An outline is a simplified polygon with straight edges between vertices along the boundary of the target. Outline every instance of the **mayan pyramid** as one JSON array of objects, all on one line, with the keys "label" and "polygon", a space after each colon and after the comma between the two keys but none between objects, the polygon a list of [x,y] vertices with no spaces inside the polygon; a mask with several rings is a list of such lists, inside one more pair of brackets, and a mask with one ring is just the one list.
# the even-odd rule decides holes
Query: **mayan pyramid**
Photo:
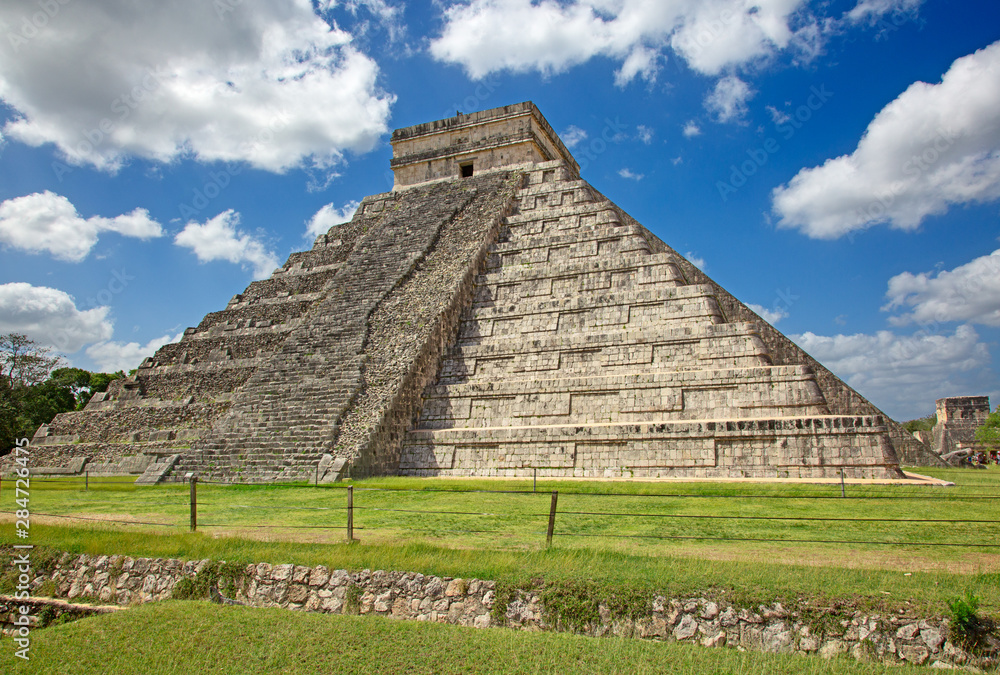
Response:
[{"label": "mayan pyramid", "polygon": [[365,198],[353,219],[319,237],[310,250],[294,254],[269,279],[255,283],[143,363],[134,375],[93,398],[84,411],[62,414],[35,434],[35,460],[69,472],[141,474],[140,483],[179,479],[188,474],[233,481],[333,480],[374,475],[625,477],[829,477],[898,478],[898,464],[920,450],[894,422],[580,178],[579,166],[535,106],[529,102],[396,130],[392,136],[395,189]]}]

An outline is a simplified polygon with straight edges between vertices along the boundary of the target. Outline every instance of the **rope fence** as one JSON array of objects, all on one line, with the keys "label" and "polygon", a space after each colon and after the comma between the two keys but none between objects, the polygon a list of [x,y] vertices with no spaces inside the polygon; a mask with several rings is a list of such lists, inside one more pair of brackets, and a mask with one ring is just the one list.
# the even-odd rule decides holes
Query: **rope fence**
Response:
[{"label": "rope fence", "polygon": [[[187,508],[187,528],[194,533],[198,528],[264,530],[303,530],[343,532],[347,541],[355,541],[355,531],[373,533],[381,529],[433,535],[466,534],[511,535],[511,530],[473,527],[457,530],[453,521],[439,527],[413,526],[403,522],[387,524],[375,522],[363,527],[355,522],[356,515],[371,514],[534,520],[545,519],[546,547],[556,538],[598,538],[628,540],[694,541],[758,543],[935,547],[982,549],[1000,549],[1000,528],[981,532],[969,541],[920,540],[900,532],[907,540],[852,538],[808,538],[679,533],[622,532],[618,523],[669,521],[693,523],[700,522],[821,523],[833,525],[864,524],[977,526],[997,528],[1000,522],[982,518],[963,517],[949,518],[868,516],[840,517],[814,515],[752,515],[721,513],[686,513],[637,511],[558,509],[559,496],[577,499],[595,498],[604,503],[612,499],[635,499],[653,506],[653,500],[721,499],[726,500],[817,500],[838,499],[850,503],[890,500],[940,500],[997,499],[1000,494],[943,496],[847,494],[844,485],[829,486],[841,494],[700,494],[678,492],[650,494],[575,491],[497,490],[450,488],[418,488],[339,485],[252,484],[205,480],[190,476],[186,493],[155,494],[155,501],[140,503],[145,507]],[[513,510],[506,512],[496,506],[478,509],[433,508],[432,504],[419,508],[394,507],[375,504],[355,504],[355,494],[402,493],[436,495],[455,494],[510,497]],[[339,491],[344,503],[319,506],[229,503],[213,498],[217,490],[245,486],[257,489],[275,487],[320,490]],[[225,513],[234,511],[287,512],[292,511],[336,515],[336,522],[320,524],[271,524],[226,522]],[[37,512],[31,516],[94,522],[176,528],[184,528],[186,523],[145,521]],[[37,478],[30,481],[45,484],[73,484],[88,491],[91,485],[115,485],[125,492],[136,493],[134,485],[128,482]],[[518,510],[517,501],[526,496],[546,497],[552,498],[547,513],[539,509]],[[89,507],[105,504],[115,509],[114,502],[87,497],[75,503]],[[199,484],[210,487],[207,501],[199,501]],[[600,526],[586,519],[611,519],[612,526]],[[541,536],[541,531],[520,529],[519,535]],[[578,526],[601,531],[573,531]],[[199,522],[199,515],[208,515],[208,522]],[[13,517],[17,511],[0,511]]]}]

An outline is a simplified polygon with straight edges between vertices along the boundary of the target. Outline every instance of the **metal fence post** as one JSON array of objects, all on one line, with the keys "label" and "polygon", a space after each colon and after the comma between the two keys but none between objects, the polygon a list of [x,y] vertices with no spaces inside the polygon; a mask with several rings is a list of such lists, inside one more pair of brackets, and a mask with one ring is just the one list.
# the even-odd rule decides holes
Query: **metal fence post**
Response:
[{"label": "metal fence post", "polygon": [[190,480],[190,531],[195,532],[197,528],[197,475],[192,473],[191,472],[188,476]]},{"label": "metal fence post", "polygon": [[89,470],[88,470],[86,471],[85,472],[85,491],[89,490]]},{"label": "metal fence post", "polygon": [[844,474],[844,470],[843,467],[840,471],[841,475],[841,482],[842,498],[846,498],[845,481]]},{"label": "metal fence post", "polygon": [[553,491],[552,494],[546,541],[547,543],[547,548],[551,546],[554,534],[554,530],[558,495],[558,491]]},{"label": "metal fence post", "polygon": [[355,542],[353,530],[353,486],[347,486],[347,542]]}]

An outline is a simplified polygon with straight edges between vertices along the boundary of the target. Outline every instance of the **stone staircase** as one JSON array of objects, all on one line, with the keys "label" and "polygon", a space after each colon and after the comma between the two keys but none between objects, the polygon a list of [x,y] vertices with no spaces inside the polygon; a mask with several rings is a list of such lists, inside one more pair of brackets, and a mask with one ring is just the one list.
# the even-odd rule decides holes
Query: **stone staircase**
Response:
[{"label": "stone staircase", "polygon": [[[313,304],[301,323],[286,338],[279,351],[260,367],[239,391],[229,412],[215,424],[210,435],[199,443],[196,451],[184,454],[169,473],[174,476],[194,472],[203,478],[254,482],[331,479],[344,470],[346,461],[332,462],[342,421],[362,387],[370,315],[395,287],[401,283],[431,250],[443,225],[468,204],[477,192],[448,185],[367,199],[358,218],[368,220],[365,232],[336,274],[322,290],[322,299]],[[392,214],[397,210],[423,216],[399,218]],[[324,476],[317,476],[318,467],[326,456]]]},{"label": "stone staircase", "polygon": [[898,477],[884,421],[876,416],[832,415],[812,370],[808,365],[774,365],[755,322],[727,320],[712,284],[690,283],[683,270],[690,265],[657,240],[559,162],[536,165],[517,197],[519,208],[489,256],[485,272],[477,278],[475,301],[463,314],[458,339],[446,355],[436,383],[426,389],[419,424],[407,436],[398,471],[407,475],[502,476],[649,477],[834,477],[842,468],[849,477]]}]

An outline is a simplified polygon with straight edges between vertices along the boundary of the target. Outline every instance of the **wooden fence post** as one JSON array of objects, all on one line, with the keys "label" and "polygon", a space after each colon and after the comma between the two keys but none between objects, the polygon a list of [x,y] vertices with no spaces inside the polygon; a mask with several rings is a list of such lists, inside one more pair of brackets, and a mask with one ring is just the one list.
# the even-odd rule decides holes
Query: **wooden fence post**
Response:
[{"label": "wooden fence post", "polygon": [[189,473],[188,476],[190,480],[190,531],[193,532],[197,530],[197,496],[196,492],[197,480],[197,475],[193,473]]},{"label": "wooden fence post", "polygon": [[554,533],[555,521],[558,495],[558,491],[553,491],[552,494],[550,511],[548,523],[547,536],[547,547],[551,546]]},{"label": "wooden fence post", "polygon": [[89,470],[85,470],[85,491],[89,490]]},{"label": "wooden fence post", "polygon": [[840,472],[841,474],[841,480],[842,498],[846,498],[845,482],[844,473],[844,469],[842,468]]},{"label": "wooden fence post", "polygon": [[353,530],[353,486],[347,486],[347,542],[355,542]]}]

